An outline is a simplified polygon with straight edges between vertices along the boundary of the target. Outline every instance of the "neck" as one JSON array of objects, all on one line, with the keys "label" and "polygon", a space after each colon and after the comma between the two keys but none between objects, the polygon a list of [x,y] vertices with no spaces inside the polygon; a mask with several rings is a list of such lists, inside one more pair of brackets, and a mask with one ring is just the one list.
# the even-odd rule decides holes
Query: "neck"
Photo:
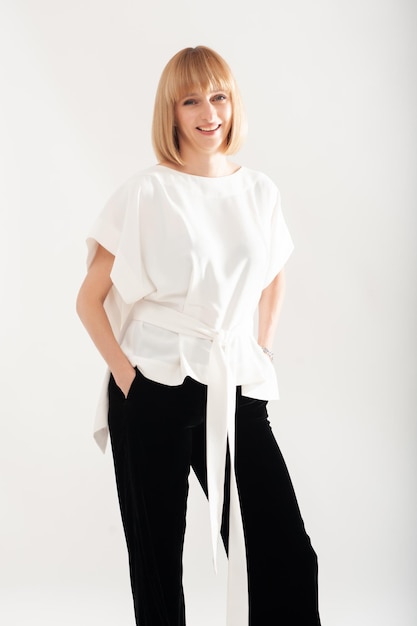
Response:
[{"label": "neck", "polygon": [[185,165],[175,168],[182,172],[198,176],[207,177],[220,177],[229,175],[236,171],[240,167],[233,163],[229,162],[224,154],[204,155],[200,154],[196,156],[195,154],[189,156],[186,154],[182,153],[182,157]]}]

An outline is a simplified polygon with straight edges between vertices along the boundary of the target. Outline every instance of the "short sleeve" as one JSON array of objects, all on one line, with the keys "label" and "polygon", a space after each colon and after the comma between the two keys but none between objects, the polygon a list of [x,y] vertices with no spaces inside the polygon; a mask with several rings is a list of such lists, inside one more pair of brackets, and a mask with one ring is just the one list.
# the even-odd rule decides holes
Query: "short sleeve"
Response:
[{"label": "short sleeve", "polygon": [[113,284],[124,303],[131,304],[139,300],[152,291],[153,287],[146,274],[144,263],[142,256],[140,217],[141,184],[135,176],[120,187],[109,199],[93,225],[87,238],[88,254],[87,262],[88,268],[94,257],[98,244],[100,244],[114,255],[115,259],[111,273],[111,277]]},{"label": "short sleeve", "polygon": [[88,253],[87,258],[87,268],[92,263],[99,243],[115,256],[112,270],[110,274],[113,284],[104,304],[109,320],[116,337],[120,337],[133,304],[155,289],[147,276],[141,250],[140,205],[141,185],[136,176],[120,186],[107,202],[91,228],[87,238]]},{"label": "short sleeve", "polygon": [[269,260],[265,280],[264,287],[268,286],[285,265],[294,248],[294,245],[282,212],[281,203],[281,197],[278,189],[275,203],[272,213],[270,225],[269,250]]},{"label": "short sleeve", "polygon": [[94,258],[99,243],[115,256],[117,252],[129,203],[129,191],[128,184],[126,183],[116,190],[109,199],[91,227],[87,239],[88,252],[87,261],[87,268],[89,268]]}]

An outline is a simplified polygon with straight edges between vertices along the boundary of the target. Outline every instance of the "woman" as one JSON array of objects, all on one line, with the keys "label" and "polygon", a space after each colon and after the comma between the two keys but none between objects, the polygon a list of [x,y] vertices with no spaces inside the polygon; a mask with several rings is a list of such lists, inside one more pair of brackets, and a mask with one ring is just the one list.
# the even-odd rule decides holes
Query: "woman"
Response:
[{"label": "woman", "polygon": [[[194,471],[209,499],[214,561],[220,533],[229,557],[228,626],[318,625],[316,557],[304,528],[288,473],[268,422],[266,402],[279,396],[272,361],[272,344],[284,293],[284,265],[293,247],[281,210],[278,190],[267,176],[229,162],[228,155],[238,151],[244,135],[244,115],[236,83],[225,61],[211,49],[202,46],[182,50],[171,59],[162,74],[156,96],[152,137],[159,164],[131,177],[112,196],[93,227],[89,240],[89,269],[77,299],[77,312],[109,368],[96,420],[95,437],[104,451],[109,428],[122,518],[128,548],[136,621],[141,626],[184,626],[185,616],[182,583],[182,555],[190,466]],[[257,317],[257,339],[253,334]]]}]

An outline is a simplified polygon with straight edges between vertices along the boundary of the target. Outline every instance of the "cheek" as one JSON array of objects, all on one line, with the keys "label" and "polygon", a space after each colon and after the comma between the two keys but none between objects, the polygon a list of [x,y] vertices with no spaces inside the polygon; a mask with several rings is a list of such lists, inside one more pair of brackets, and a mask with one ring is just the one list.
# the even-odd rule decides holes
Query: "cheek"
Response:
[{"label": "cheek", "polygon": [[224,112],[224,118],[227,122],[230,126],[231,125],[232,119],[232,108],[231,104],[229,104]]},{"label": "cheek", "polygon": [[183,110],[178,107],[175,107],[174,110],[174,116],[175,124],[177,127],[181,127],[183,123],[183,118],[182,111]]},{"label": "cheek", "polygon": [[190,125],[190,121],[189,116],[186,111],[181,110],[181,111],[175,113],[175,122],[179,132],[183,131]]},{"label": "cheek", "polygon": [[229,132],[232,126],[232,115],[230,114],[227,119],[225,126],[226,126],[227,132]]}]

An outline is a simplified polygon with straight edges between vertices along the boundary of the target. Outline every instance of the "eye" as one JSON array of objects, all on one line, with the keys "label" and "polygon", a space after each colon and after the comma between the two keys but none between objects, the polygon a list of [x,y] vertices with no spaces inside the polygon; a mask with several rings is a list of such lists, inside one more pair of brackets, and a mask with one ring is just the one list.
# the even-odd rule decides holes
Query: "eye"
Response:
[{"label": "eye", "polygon": [[192,105],[196,103],[196,100],[194,99],[188,99],[183,102],[184,107],[185,106],[190,105]]},{"label": "eye", "polygon": [[224,101],[228,98],[227,97],[225,94],[221,93],[220,94],[216,94],[213,98],[213,100],[218,101]]}]

